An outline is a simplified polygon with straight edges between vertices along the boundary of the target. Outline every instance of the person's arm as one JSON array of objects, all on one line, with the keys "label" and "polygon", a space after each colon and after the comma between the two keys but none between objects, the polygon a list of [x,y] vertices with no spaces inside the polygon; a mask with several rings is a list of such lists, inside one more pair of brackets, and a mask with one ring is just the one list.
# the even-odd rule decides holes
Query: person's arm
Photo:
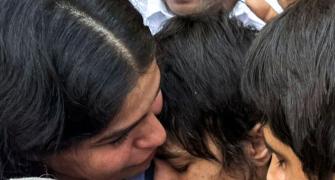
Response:
[{"label": "person's arm", "polygon": [[266,22],[268,22],[277,15],[276,11],[264,0],[246,0],[246,3],[251,10],[261,19]]},{"label": "person's arm", "polygon": [[[266,22],[272,21],[270,20],[279,14],[265,1],[267,0],[246,0],[246,3],[251,10],[261,19]],[[278,2],[282,9],[285,9],[296,1],[297,0],[278,0]]]}]

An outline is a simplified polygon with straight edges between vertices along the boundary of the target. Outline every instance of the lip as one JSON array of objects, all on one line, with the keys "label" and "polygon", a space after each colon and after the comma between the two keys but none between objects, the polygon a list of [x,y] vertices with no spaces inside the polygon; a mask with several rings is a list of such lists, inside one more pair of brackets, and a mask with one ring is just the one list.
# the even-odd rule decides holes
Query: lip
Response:
[{"label": "lip", "polygon": [[191,2],[194,0],[174,0],[174,3],[179,4],[186,4]]},{"label": "lip", "polygon": [[145,159],[143,163],[140,163],[144,165],[148,164],[150,165],[150,164],[154,157],[156,153],[156,150],[154,151],[150,154],[146,160]]},{"label": "lip", "polygon": [[145,169],[149,168],[150,165],[152,160],[153,160],[156,153],[156,150],[154,150],[146,159],[141,162],[141,163],[130,166],[130,168],[137,167],[143,167]]}]

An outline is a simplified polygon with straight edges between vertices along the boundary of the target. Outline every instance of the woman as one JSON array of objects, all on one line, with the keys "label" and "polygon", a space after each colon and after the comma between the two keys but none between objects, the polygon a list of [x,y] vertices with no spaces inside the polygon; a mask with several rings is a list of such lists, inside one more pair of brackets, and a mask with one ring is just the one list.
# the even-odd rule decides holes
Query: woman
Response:
[{"label": "woman", "polygon": [[159,89],[160,75],[154,56],[155,46],[149,31],[143,26],[141,17],[126,0],[24,0],[2,0],[0,4],[0,137],[0,179],[19,177],[39,176],[49,174],[58,179],[124,179],[141,173],[149,167],[156,150],[165,140],[165,132],[155,115],[160,112],[162,105],[162,97]]},{"label": "woman", "polygon": [[244,95],[252,100],[264,114],[263,122],[265,125],[264,134],[267,145],[272,151],[272,158],[267,177],[270,180],[276,180],[297,179],[302,180],[313,179],[328,180],[335,179],[335,105],[335,85],[335,36],[335,2],[331,0],[304,0],[297,2],[272,23],[268,25],[255,41],[251,48],[243,77],[242,84]]},{"label": "woman", "polygon": [[179,179],[219,179],[264,179],[270,155],[265,146],[260,126],[254,122],[258,117],[257,112],[242,99],[239,88],[244,56],[254,37],[254,31],[244,28],[233,19],[229,19],[229,14],[220,12],[211,14],[177,17],[171,20],[156,37],[158,44],[157,58],[162,71],[162,90],[165,102],[163,110],[160,116],[162,123],[168,132],[168,141],[160,152],[161,158],[166,160],[178,171]]}]

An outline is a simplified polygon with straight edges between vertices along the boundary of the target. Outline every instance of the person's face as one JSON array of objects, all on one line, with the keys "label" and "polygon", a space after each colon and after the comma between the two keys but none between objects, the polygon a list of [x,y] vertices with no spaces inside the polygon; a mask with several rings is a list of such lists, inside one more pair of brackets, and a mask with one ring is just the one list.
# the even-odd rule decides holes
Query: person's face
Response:
[{"label": "person's face", "polygon": [[54,172],[57,177],[61,179],[88,179],[101,180],[122,179],[130,177],[145,171],[150,165],[155,153],[157,147],[163,144],[166,138],[165,131],[155,115],[159,113],[162,108],[162,95],[159,88],[160,80],[160,72],[155,61],[151,66],[146,74],[140,77],[134,89],[128,94],[119,114],[109,125],[106,130],[92,138],[83,142],[75,147],[59,154],[54,155],[47,160],[47,164]]},{"label": "person's face", "polygon": [[198,13],[205,10],[210,7],[213,6],[221,5],[224,9],[229,10],[233,7],[236,2],[236,0],[165,0],[166,3],[168,7],[174,14],[183,16],[184,15],[192,14],[194,13]]},{"label": "person's face", "polygon": [[302,167],[301,162],[290,147],[284,144],[278,139],[273,135],[271,130],[268,126],[264,126],[264,135],[266,143],[268,147],[272,152],[272,157],[270,165],[268,171],[267,176],[267,180],[288,180],[295,179],[304,180],[308,180],[307,176],[304,173]]}]

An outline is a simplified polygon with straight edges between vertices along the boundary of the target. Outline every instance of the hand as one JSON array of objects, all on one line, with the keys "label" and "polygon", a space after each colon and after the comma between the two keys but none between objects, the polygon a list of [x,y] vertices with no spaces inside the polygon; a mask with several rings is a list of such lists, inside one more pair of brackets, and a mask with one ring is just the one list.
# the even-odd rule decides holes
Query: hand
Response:
[{"label": "hand", "polygon": [[[246,3],[251,10],[261,19],[266,22],[268,22],[277,15],[276,11],[264,0],[246,0]],[[287,1],[285,0],[284,0],[282,1]]]}]

